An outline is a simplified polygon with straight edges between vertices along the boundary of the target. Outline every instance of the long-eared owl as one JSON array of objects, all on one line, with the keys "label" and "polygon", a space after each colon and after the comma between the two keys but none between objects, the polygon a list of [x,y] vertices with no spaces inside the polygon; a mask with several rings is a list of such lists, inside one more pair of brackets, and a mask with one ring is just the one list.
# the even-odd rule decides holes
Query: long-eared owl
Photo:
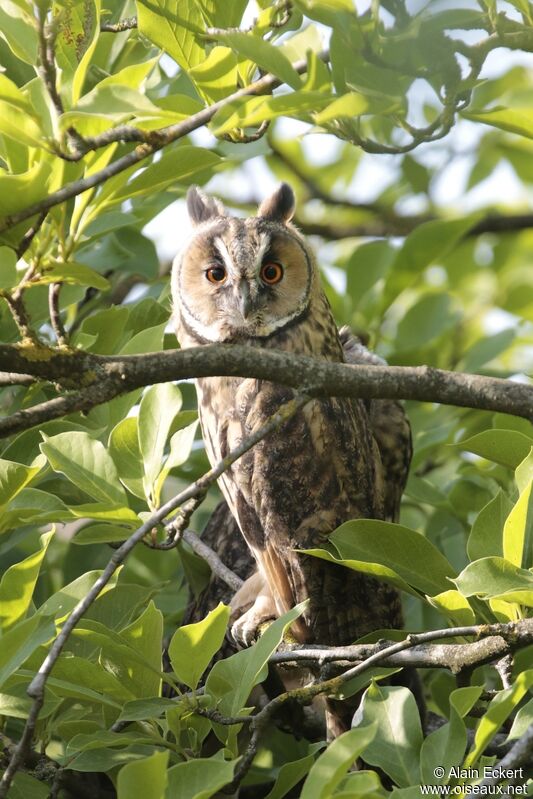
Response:
[{"label": "long-eared owl", "polygon": [[[402,626],[399,597],[394,589],[365,575],[295,551],[323,546],[329,534],[344,521],[357,518],[396,519],[411,455],[410,428],[400,405],[387,400],[369,401],[334,397],[313,399],[291,419],[238,460],[218,481],[225,499],[257,563],[257,573],[246,583],[235,606],[252,606],[234,624],[234,635],[246,643],[260,621],[283,613],[305,598],[309,600],[303,616],[292,628],[299,641],[340,645],[350,643],[372,630]],[[192,187],[187,198],[193,232],[173,265],[172,290],[177,334],[182,348],[221,342],[275,349],[337,362],[374,362],[374,357],[345,331],[338,331],[321,284],[317,264],[307,241],[290,222],[295,208],[292,189],[284,184],[258,208],[257,216],[243,219],[230,216],[219,202]],[[295,393],[291,389],[263,380],[222,377],[197,379],[199,413],[209,461],[217,462],[264,422]]]}]

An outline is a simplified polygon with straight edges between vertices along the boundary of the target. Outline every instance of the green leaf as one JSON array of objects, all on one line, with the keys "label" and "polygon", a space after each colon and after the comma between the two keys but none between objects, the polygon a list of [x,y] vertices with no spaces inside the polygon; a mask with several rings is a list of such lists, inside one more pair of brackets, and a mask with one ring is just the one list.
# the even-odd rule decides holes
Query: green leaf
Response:
[{"label": "green leaf", "polygon": [[520,739],[526,732],[532,723],[533,725],[533,698],[532,698],[518,710],[515,717],[507,739],[507,742]]},{"label": "green leaf", "polygon": [[18,563],[13,565],[5,571],[0,582],[0,632],[5,632],[25,616],[30,606],[35,586],[48,545],[53,535],[53,530],[40,536],[40,546],[39,550]]},{"label": "green leaf", "polygon": [[468,539],[467,550],[470,561],[491,556],[503,556],[503,531],[505,522],[514,505],[500,488],[497,495],[484,506],[477,516]]},{"label": "green leaf", "polygon": [[[314,122],[318,125],[325,125],[338,119],[353,119],[366,114],[377,113],[391,113],[400,108],[398,102],[390,98],[370,97],[358,92],[347,92],[336,99],[325,108],[314,116]],[[335,128],[329,128],[333,133]]]},{"label": "green leaf", "polygon": [[462,368],[468,372],[476,372],[483,366],[491,361],[509,348],[515,339],[516,335],[516,331],[512,328],[508,328],[492,335],[480,338],[470,346],[463,360]]},{"label": "green leaf", "polygon": [[18,281],[16,266],[17,260],[15,252],[10,248],[2,246],[0,248],[0,289],[10,288],[14,286]]},{"label": "green leaf", "polygon": [[[128,637],[118,633],[100,622],[87,619],[79,624],[72,633],[72,638],[91,647],[101,649],[100,660],[123,684],[129,693],[128,699],[146,697],[150,698],[158,694],[162,675],[160,670],[161,650],[151,649],[146,657],[140,649],[140,643],[145,650],[153,641],[161,640],[160,617],[155,614],[151,605],[142,617],[142,625],[134,623],[127,628]],[[156,623],[156,628],[153,632],[147,628],[147,642],[139,641],[139,629],[143,628],[147,618],[153,617]],[[145,674],[147,678],[146,685],[141,682]]]},{"label": "green leaf", "polygon": [[172,383],[159,383],[146,390],[140,404],[138,423],[139,444],[144,464],[144,487],[146,494],[156,503],[155,483],[162,467],[162,460],[167,439],[174,419],[181,409],[182,405],[182,397],[180,389]]},{"label": "green leaf", "polygon": [[238,761],[236,760],[225,761],[217,758],[200,758],[177,764],[168,770],[168,787],[164,799],[209,799],[232,781],[235,767]]},{"label": "green leaf", "polygon": [[360,519],[347,522],[332,533],[330,539],[342,558],[349,558],[365,562],[381,564],[397,572],[407,583],[425,594],[432,595],[445,591],[450,587],[449,578],[455,575],[453,568],[433,544],[422,535],[404,526],[384,521]]},{"label": "green leaf", "polygon": [[387,242],[381,241],[371,241],[358,246],[350,257],[346,265],[347,275],[347,291],[356,307],[368,290],[372,288],[377,282],[387,274],[393,262],[396,250]]},{"label": "green leaf", "polygon": [[451,589],[428,599],[429,603],[449,619],[454,626],[461,626],[472,625],[476,623],[475,615],[468,601],[456,590]]},{"label": "green leaf", "polygon": [[48,193],[48,182],[51,171],[51,164],[46,160],[42,159],[36,163],[27,171],[19,174],[11,175],[0,173],[0,214],[5,217],[43,199]]},{"label": "green leaf", "polygon": [[160,697],[156,697],[148,699],[133,700],[125,704],[117,721],[137,721],[158,718],[164,714],[167,710],[175,710],[177,706],[177,701]]},{"label": "green leaf", "polygon": [[144,500],[146,496],[143,483],[143,462],[139,446],[138,431],[138,417],[127,417],[118,423],[111,432],[109,440],[109,452],[115,464],[121,481],[129,491],[139,498]]},{"label": "green leaf", "polygon": [[193,423],[182,429],[177,431],[171,438],[170,443],[170,452],[158,476],[155,487],[155,493],[158,503],[164,483],[168,476],[171,470],[181,465],[186,462],[190,455],[194,440],[198,423],[197,419]]},{"label": "green leaf", "polygon": [[75,734],[69,741],[66,753],[67,757],[72,757],[73,754],[84,751],[88,751],[101,748],[105,746],[110,748],[126,746],[135,743],[145,743],[152,744],[154,739],[147,735],[140,735],[138,731],[123,731],[118,733],[108,730],[99,730],[95,732]]},{"label": "green leaf", "polygon": [[3,0],[0,9],[0,31],[13,53],[19,58],[32,66],[37,63],[37,49],[38,41],[35,16],[30,11],[29,4],[27,6],[12,0]]},{"label": "green leaf", "polygon": [[301,88],[301,78],[295,70],[287,57],[279,48],[260,38],[256,35],[239,32],[225,32],[218,38],[222,41],[227,43],[234,51],[255,63],[263,70],[274,75],[293,89],[296,90]]},{"label": "green leaf", "polygon": [[121,632],[121,638],[132,647],[136,649],[138,653],[146,662],[146,666],[135,663],[126,664],[129,678],[136,689],[136,698],[142,698],[158,696],[160,692],[161,681],[158,672],[162,669],[161,660],[163,629],[163,615],[151,601],[143,614]]},{"label": "green leaf", "polygon": [[350,767],[361,754],[365,751],[376,735],[378,728],[376,722],[362,727],[356,727],[341,735],[331,742],[327,749],[314,763],[304,784],[301,795],[301,799],[328,799],[332,796]]},{"label": "green leaf", "polygon": [[73,104],[77,102],[82,93],[84,82],[91,59],[98,40],[100,25],[100,0],[54,0],[53,13],[58,30],[55,42],[55,51],[57,62],[62,71],[62,79],[65,89],[70,90]]},{"label": "green leaf", "polygon": [[502,599],[509,602],[517,602],[533,608],[533,575],[530,571],[518,567],[504,558],[494,557],[485,557],[468,565],[453,582],[465,597],[479,596],[485,599]]},{"label": "green leaf", "polygon": [[533,110],[530,108],[506,108],[501,106],[490,110],[470,111],[461,113],[463,117],[472,121],[492,126],[502,130],[524,136],[528,138],[533,138]]},{"label": "green leaf", "polygon": [[31,523],[40,524],[63,522],[73,518],[73,514],[61,500],[53,494],[35,488],[24,488],[10,501],[8,509],[1,514],[0,521],[0,532],[12,530]]},{"label": "green leaf", "polygon": [[512,687],[499,692],[491,701],[480,721],[476,730],[473,748],[465,759],[464,766],[468,768],[475,764],[496,733],[500,730],[502,725],[516,707],[526,693],[533,685],[533,668],[519,673]]},{"label": "green leaf", "polygon": [[79,699],[91,703],[97,707],[102,704],[115,708],[132,699],[133,694],[117,676],[102,668],[101,663],[95,663],[85,657],[72,656],[70,653],[59,658],[54,667],[53,678],[54,682],[50,684],[56,695],[67,698]]},{"label": "green leaf", "polygon": [[457,443],[456,446],[490,460],[515,469],[527,456],[533,444],[533,440],[521,433],[513,430],[490,429],[484,431]]},{"label": "green leaf", "polygon": [[[39,608],[39,614],[43,616],[48,616],[53,615],[57,617],[64,616],[71,611],[93,586],[102,573],[99,569],[85,573],[47,598]],[[118,575],[116,571],[112,578],[103,589],[103,593],[112,590],[118,578]]]},{"label": "green leaf", "polygon": [[75,285],[90,286],[102,290],[106,290],[110,288],[110,284],[108,280],[88,267],[74,262],[58,263],[47,267],[42,273],[38,280],[34,281],[34,285],[44,285],[57,282],[70,285]]},{"label": "green leaf", "polygon": [[[27,692],[28,682],[20,682],[14,683],[14,679],[4,693],[0,693],[0,715],[12,718],[17,718],[26,719],[29,715],[33,700],[28,697]],[[61,698],[52,697],[49,693],[45,698],[44,704],[39,714],[40,719],[48,718],[51,714],[56,712],[62,701]]]},{"label": "green leaf", "polygon": [[0,509],[4,509],[7,504],[22,491],[22,490],[42,468],[43,464],[40,458],[34,461],[34,465],[30,466],[7,460],[0,459]]},{"label": "green leaf", "polygon": [[126,764],[118,773],[117,784],[117,799],[155,799],[164,799],[167,786],[167,766],[169,755],[169,751],[156,751],[149,757]]},{"label": "green leaf", "polygon": [[154,753],[154,745],[133,744],[134,745],[119,749],[103,748],[82,752],[69,762],[69,769],[81,772],[108,772],[127,763],[149,757]]},{"label": "green leaf", "polygon": [[503,528],[503,556],[509,561],[517,566],[527,569],[533,566],[533,481],[530,481],[526,488],[521,493],[518,500],[509,514]]},{"label": "green leaf", "polygon": [[518,466],[515,471],[515,481],[517,485],[519,493],[521,493],[525,490],[529,483],[533,478],[533,446],[528,455]]},{"label": "green leaf", "polygon": [[[205,172],[209,174],[223,161],[217,154],[204,148],[186,145],[164,150],[160,159],[151,163],[139,173],[139,167],[136,166],[108,180],[99,196],[99,203],[106,207],[149,194],[162,191],[171,185],[182,182],[188,183],[197,175]],[[127,178],[135,174],[128,183]]]},{"label": "green leaf", "polygon": [[203,61],[205,57],[205,50],[201,36],[204,34],[206,25],[201,5],[191,0],[186,0],[178,5],[172,0],[137,0],[137,8],[138,24],[140,33],[171,56],[184,70],[195,66]]},{"label": "green leaf", "polygon": [[456,325],[460,314],[456,309],[453,298],[447,293],[427,293],[411,306],[399,322],[395,342],[396,351],[406,351],[419,348],[422,341],[424,346],[445,333]]},{"label": "green leaf", "polygon": [[50,791],[49,785],[35,778],[24,772],[18,771],[15,775],[12,785],[9,791],[9,799],[48,799]]},{"label": "green leaf", "polygon": [[310,754],[298,760],[283,764],[279,770],[275,783],[271,790],[264,799],[283,799],[292,788],[299,783],[308,772],[315,761],[314,755]]},{"label": "green leaf", "polygon": [[90,524],[76,532],[75,536],[72,539],[72,544],[79,545],[85,545],[122,542],[130,536],[132,532],[131,528],[117,526],[110,524],[103,523],[101,524]]},{"label": "green leaf", "polygon": [[0,688],[7,679],[19,668],[36,649],[51,640],[55,633],[55,626],[51,620],[44,619],[38,614],[16,624],[0,638]]},{"label": "green leaf", "polygon": [[[422,783],[434,785],[448,785],[450,770],[462,762],[467,744],[467,738],[466,727],[463,719],[478,700],[483,690],[482,685],[457,689],[450,694],[450,721],[427,736],[423,742],[420,752],[420,771]],[[444,775],[440,778],[435,775],[435,767],[440,767],[444,769]]]},{"label": "green leaf", "polygon": [[398,572],[382,564],[351,558],[338,557],[327,550],[319,549],[307,549],[303,550],[296,550],[302,553],[366,574],[388,583],[399,589],[420,599],[420,593],[414,589],[402,578]]},{"label": "green leaf", "polygon": [[240,651],[226,659],[217,662],[209,673],[206,683],[206,692],[218,700],[217,706],[221,713],[231,716],[237,715],[243,709],[253,687],[266,678],[268,659],[279,645],[285,632],[292,622],[301,615],[306,603],[302,603],[272,623],[255,644],[250,648]]},{"label": "green leaf", "polygon": [[96,500],[112,508],[127,506],[127,501],[125,491],[120,483],[115,465],[111,457],[100,442],[90,437],[87,433],[74,431],[69,433],[62,433],[52,437],[48,437],[43,433],[44,442],[40,447],[54,470],[62,473],[73,483]]},{"label": "green leaf", "polygon": [[420,273],[429,265],[442,258],[452,251],[455,246],[479,219],[481,214],[474,214],[457,220],[446,220],[430,221],[416,227],[414,231],[409,234],[397,255],[393,268],[395,270]]},{"label": "green leaf", "polygon": [[417,705],[412,693],[405,687],[385,686],[376,683],[371,685],[366,691],[362,701],[362,713],[361,724],[367,725],[372,724],[377,727],[372,740],[363,752],[365,762],[381,768],[400,788],[419,783],[420,749],[423,741],[423,737]]},{"label": "green leaf", "polygon": [[193,690],[197,687],[200,679],[212,658],[222,645],[226,632],[230,614],[230,607],[220,603],[217,607],[213,610],[200,622],[183,626],[177,629],[172,638],[168,650],[172,667],[178,679]]},{"label": "green leaf", "polygon": [[306,121],[311,118],[311,114],[326,105],[333,98],[320,91],[300,91],[273,97],[255,97],[239,99],[227,104],[216,113],[211,124],[215,136],[220,136],[226,133],[230,133],[233,129],[256,126],[267,120],[283,116],[294,117]]},{"label": "green leaf", "polygon": [[25,94],[5,75],[0,72],[0,133],[32,147],[38,147],[42,145],[42,135],[34,110]]},{"label": "green leaf", "polygon": [[[188,71],[188,75],[194,82],[200,94],[210,103],[219,101],[236,90],[238,78],[237,57],[229,47],[215,46],[209,53],[206,59]],[[185,104],[181,104],[182,109]]]}]

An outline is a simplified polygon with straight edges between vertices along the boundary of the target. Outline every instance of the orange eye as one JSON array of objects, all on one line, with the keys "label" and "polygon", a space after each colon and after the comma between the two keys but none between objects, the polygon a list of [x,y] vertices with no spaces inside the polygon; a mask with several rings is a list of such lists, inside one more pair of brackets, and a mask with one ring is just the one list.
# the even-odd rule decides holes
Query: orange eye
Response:
[{"label": "orange eye", "polygon": [[207,278],[211,283],[215,284],[219,284],[223,283],[226,279],[227,275],[226,270],[223,266],[217,265],[207,269],[205,273]]},{"label": "orange eye", "polygon": [[283,269],[280,264],[272,261],[264,264],[261,269],[260,277],[263,282],[268,285],[274,285],[280,282],[283,276]]}]

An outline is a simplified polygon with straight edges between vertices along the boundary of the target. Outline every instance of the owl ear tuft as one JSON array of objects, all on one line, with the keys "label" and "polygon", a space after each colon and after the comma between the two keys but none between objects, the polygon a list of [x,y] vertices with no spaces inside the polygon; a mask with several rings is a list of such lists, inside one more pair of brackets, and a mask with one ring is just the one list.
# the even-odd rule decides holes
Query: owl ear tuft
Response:
[{"label": "owl ear tuft", "polygon": [[191,186],[188,190],[186,197],[187,207],[190,219],[193,225],[197,225],[209,220],[209,219],[225,215],[225,210],[222,204],[217,200],[204,194],[197,186]]},{"label": "owl ear tuft", "polygon": [[294,214],[295,208],[295,196],[291,187],[286,183],[282,183],[274,193],[260,204],[258,211],[258,216],[271,220],[284,223],[290,221]]}]

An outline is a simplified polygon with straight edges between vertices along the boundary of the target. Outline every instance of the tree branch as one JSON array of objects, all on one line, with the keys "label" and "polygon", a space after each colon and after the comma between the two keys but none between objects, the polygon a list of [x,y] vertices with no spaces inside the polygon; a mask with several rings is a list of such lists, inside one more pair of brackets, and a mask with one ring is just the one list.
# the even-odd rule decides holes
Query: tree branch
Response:
[{"label": "tree branch", "polygon": [[[465,644],[422,644],[388,656],[381,661],[382,666],[422,668],[445,668],[456,674],[466,669],[509,656],[517,649],[533,642],[533,618],[517,622],[513,627],[501,624],[499,629],[481,640]],[[393,643],[382,641],[374,644],[362,644],[343,647],[296,647],[287,651],[278,651],[271,656],[269,663],[276,665],[294,663],[300,665],[320,667],[327,663],[334,663],[340,668],[354,662],[362,662]],[[508,687],[503,680],[503,687]]]},{"label": "tree branch", "polygon": [[238,345],[216,344],[202,347],[131,356],[103,356],[81,351],[49,348],[42,346],[0,345],[0,370],[22,374],[60,383],[66,387],[82,385],[82,389],[20,411],[0,420],[0,438],[79,410],[86,411],[119,395],[153,383],[211,376],[249,377],[268,380],[296,389],[313,385],[312,396],[339,396],[371,399],[375,398],[404,399],[432,402],[512,414],[523,417],[533,422],[533,385],[498,378],[441,370],[426,366],[412,367],[340,364],[284,352]]}]

